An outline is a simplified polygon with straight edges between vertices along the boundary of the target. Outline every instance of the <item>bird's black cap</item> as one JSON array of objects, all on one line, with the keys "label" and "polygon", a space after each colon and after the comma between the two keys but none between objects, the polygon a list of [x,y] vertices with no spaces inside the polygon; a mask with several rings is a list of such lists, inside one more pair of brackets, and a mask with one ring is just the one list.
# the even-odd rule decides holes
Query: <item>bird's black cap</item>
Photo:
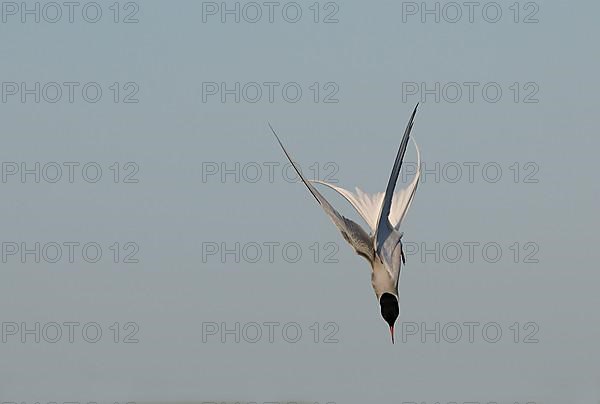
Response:
[{"label": "bird's black cap", "polygon": [[394,324],[399,315],[399,310],[398,299],[393,295],[389,293],[383,293],[380,298],[381,314],[384,319],[389,325],[392,328]]}]

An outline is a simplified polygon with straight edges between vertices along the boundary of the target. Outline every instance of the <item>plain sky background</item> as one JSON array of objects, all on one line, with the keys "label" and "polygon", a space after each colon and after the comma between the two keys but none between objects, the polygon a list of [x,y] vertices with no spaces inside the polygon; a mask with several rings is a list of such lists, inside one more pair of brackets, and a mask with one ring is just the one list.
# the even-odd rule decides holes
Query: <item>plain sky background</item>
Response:
[{"label": "plain sky background", "polygon": [[[25,181],[14,175],[0,183],[1,239],[2,243],[97,242],[104,248],[100,263],[37,263],[12,256],[0,264],[0,321],[4,323],[99,322],[104,332],[100,342],[90,345],[77,336],[74,343],[20,342],[17,334],[0,343],[0,401],[56,401],[303,400],[322,403],[489,402],[596,403],[600,398],[600,334],[598,281],[598,100],[600,61],[597,50],[599,2],[538,1],[537,23],[514,23],[511,2],[501,2],[503,15],[498,23],[485,22],[478,6],[471,24],[466,14],[456,23],[410,16],[403,22],[402,2],[338,2],[337,23],[313,23],[310,2],[300,2],[303,18],[296,24],[285,22],[278,7],[274,22],[221,22],[218,15],[202,20],[202,2],[140,1],[137,24],[113,23],[108,1],[102,4],[103,18],[95,25],[82,20],[79,8],[72,23],[21,22],[10,14],[0,25],[0,79],[1,83],[98,82],[103,88],[102,100],[90,105],[77,93],[75,102],[20,102],[17,96],[0,103],[2,173],[14,163],[97,162],[104,170],[99,183]],[[272,184],[264,177],[256,183],[212,176],[203,181],[207,164],[286,163],[266,124],[270,121],[301,166],[336,164],[338,185],[374,192],[383,190],[408,117],[418,96],[402,97],[403,83],[497,82],[504,91],[499,102],[486,102],[478,89],[473,103],[465,95],[456,103],[426,99],[419,110],[413,132],[427,166],[478,162],[474,181],[435,181],[432,174],[421,184],[403,227],[405,241],[434,247],[435,243],[496,242],[503,248],[498,263],[485,262],[479,249],[473,263],[409,255],[400,286],[402,321],[418,323],[497,322],[504,332],[498,344],[484,341],[480,332],[470,344],[464,334],[457,344],[412,336],[403,344],[398,323],[396,345],[392,346],[370,284],[368,264],[353,252],[302,185],[283,180],[280,167]],[[217,336],[202,342],[202,322],[270,322],[301,324],[304,336],[294,345],[277,336],[275,343],[221,342]],[[300,102],[288,103],[277,91],[275,101],[221,103],[217,95],[202,101],[202,82],[297,82],[304,91]],[[203,243],[298,242],[304,255],[298,263],[287,263],[278,249],[273,263],[263,258],[258,263],[202,257]],[[131,242],[139,245],[138,264],[111,263],[110,244]],[[137,184],[113,183],[109,167],[115,162],[138,164]],[[110,324],[138,323],[137,344],[112,343]],[[137,104],[113,103],[110,84],[138,83]],[[313,343],[310,325],[336,322],[338,344]],[[314,83],[336,82],[338,103],[313,102],[310,87]],[[538,343],[514,343],[511,324],[536,323]],[[538,103],[514,102],[510,85],[536,82]],[[510,245],[537,244],[537,263],[514,262]],[[334,264],[312,259],[310,246],[318,242],[322,254],[327,241],[339,246]],[[538,166],[535,184],[512,180],[511,164]],[[496,184],[482,180],[480,167],[492,161],[504,170]],[[327,191],[332,203],[354,219],[356,215],[342,199]],[[520,2],[520,20],[533,9]],[[406,160],[415,161],[412,147]]]}]

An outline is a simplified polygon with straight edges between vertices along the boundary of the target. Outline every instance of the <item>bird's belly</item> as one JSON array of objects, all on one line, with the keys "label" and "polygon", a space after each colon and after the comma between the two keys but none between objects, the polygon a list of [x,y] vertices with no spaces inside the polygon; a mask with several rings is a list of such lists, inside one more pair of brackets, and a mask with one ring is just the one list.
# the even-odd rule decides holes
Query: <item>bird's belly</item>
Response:
[{"label": "bird's belly", "polygon": [[391,277],[388,271],[384,268],[382,264],[376,263],[373,268],[371,279],[372,281],[372,286],[376,294],[378,301],[383,293],[389,293],[394,295],[398,298],[398,291],[397,293],[396,283]]}]

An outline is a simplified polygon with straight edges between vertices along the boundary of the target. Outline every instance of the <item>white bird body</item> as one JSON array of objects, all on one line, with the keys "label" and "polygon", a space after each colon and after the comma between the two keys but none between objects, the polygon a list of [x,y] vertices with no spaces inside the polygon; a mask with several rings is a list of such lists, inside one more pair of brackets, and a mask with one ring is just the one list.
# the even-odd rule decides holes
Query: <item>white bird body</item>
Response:
[{"label": "white bird body", "polygon": [[[399,294],[398,289],[400,274],[400,265],[397,265],[397,271],[391,274],[383,263],[377,259],[373,261],[372,266],[371,280],[372,286],[378,300],[379,301],[380,297],[385,293],[389,293],[395,296],[399,299]],[[394,250],[395,255],[401,254],[401,244],[397,244],[397,246]],[[400,263],[401,257],[397,257],[398,261]]]},{"label": "white bird body", "polygon": [[[399,313],[399,295],[398,288],[401,268],[404,258],[399,228],[414,198],[420,176],[420,153],[418,147],[414,141],[417,154],[417,171],[411,183],[404,189],[394,192],[411,131],[418,104],[417,104],[406,128],[385,193],[368,194],[357,188],[355,192],[321,181],[311,181],[306,179],[291,158],[272,127],[272,131],[288,159],[305,185],[340,231],[345,240],[354,248],[357,253],[369,261],[372,271],[371,275],[372,287],[382,308],[382,315],[389,324],[393,343],[393,325]],[[334,190],[348,201],[369,226],[369,234],[357,223],[339,214],[315,187],[313,183],[326,186]]]}]

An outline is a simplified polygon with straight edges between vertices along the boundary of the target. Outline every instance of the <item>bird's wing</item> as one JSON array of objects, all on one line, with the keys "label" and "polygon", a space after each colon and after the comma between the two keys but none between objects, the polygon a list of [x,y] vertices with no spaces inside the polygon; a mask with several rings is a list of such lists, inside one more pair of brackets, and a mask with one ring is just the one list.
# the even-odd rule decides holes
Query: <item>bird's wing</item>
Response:
[{"label": "bird's wing", "polygon": [[365,221],[374,233],[376,227],[377,215],[379,212],[383,198],[383,193],[369,194],[364,192],[357,187],[356,188],[356,193],[323,181],[318,180],[308,181],[326,186],[334,190],[348,201]]},{"label": "bird's wing", "polygon": [[345,240],[353,247],[358,254],[364,257],[371,263],[374,256],[373,241],[360,225],[338,213],[331,205],[315,188],[303,175],[294,162],[280,140],[272,126],[269,124],[270,128],[277,140],[287,158],[301,179],[313,196],[340,231]]},{"label": "bird's wing", "polygon": [[421,170],[421,165],[420,152],[416,141],[412,138],[416,150],[417,156],[416,171],[415,176],[408,186],[395,193],[392,201],[391,212],[389,216],[390,221],[393,225],[395,230],[399,229],[400,225],[406,214],[411,204],[417,189],[420,178]]},{"label": "bird's wing", "polygon": [[379,253],[384,245],[386,240],[395,229],[390,222],[389,218],[396,184],[400,171],[403,159],[407,146],[414,119],[418,107],[417,103],[405,130],[395,161],[386,189],[377,222],[375,234],[375,242],[376,252]]},{"label": "bird's wing", "polygon": [[[328,187],[334,190],[348,201],[365,221],[369,226],[372,232],[375,232],[377,223],[378,215],[381,209],[384,193],[382,192],[372,194],[366,193],[357,187],[355,188],[356,192],[353,192],[324,181],[316,180],[309,180],[310,182],[320,184]],[[417,155],[417,170],[413,179],[407,187],[394,193],[389,220],[397,231],[414,197],[420,176],[420,153],[416,141],[412,139],[416,149]]]}]

